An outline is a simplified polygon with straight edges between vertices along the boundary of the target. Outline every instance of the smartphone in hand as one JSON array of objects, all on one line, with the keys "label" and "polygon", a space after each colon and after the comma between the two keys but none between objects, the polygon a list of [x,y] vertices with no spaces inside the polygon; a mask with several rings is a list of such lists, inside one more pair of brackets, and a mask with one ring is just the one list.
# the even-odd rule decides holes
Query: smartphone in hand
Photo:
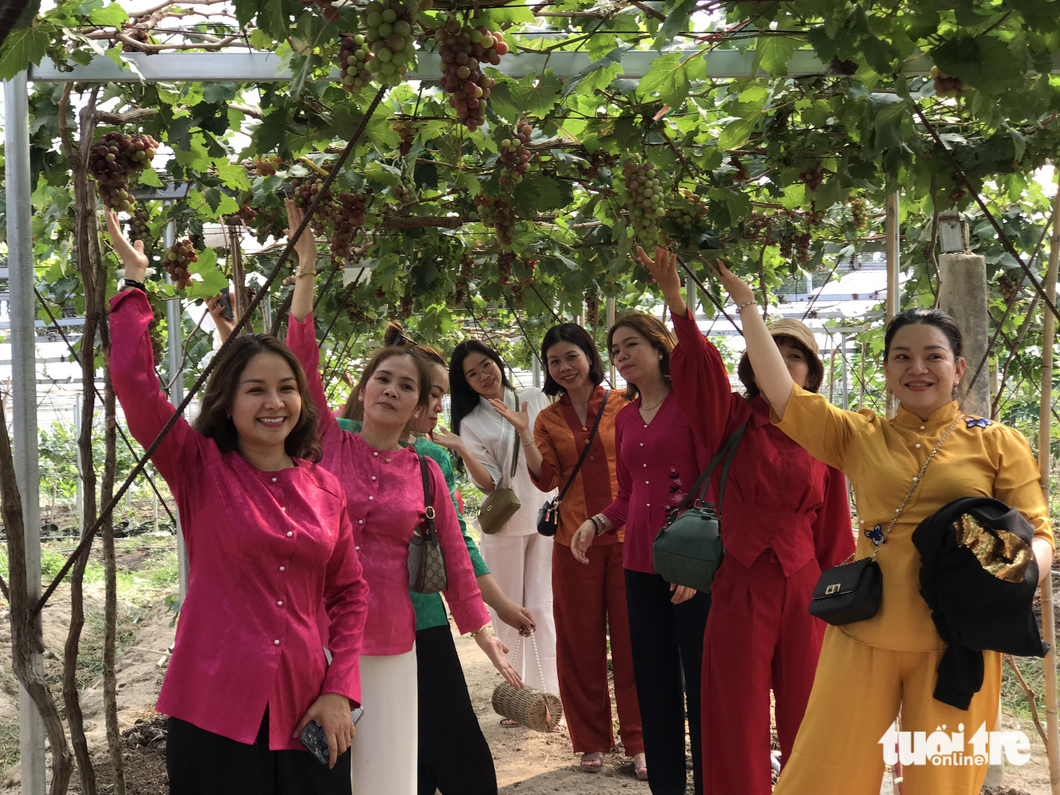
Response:
[{"label": "smartphone in hand", "polygon": [[218,302],[222,309],[221,315],[228,320],[234,320],[234,311],[233,313],[231,298],[229,292],[229,287],[226,286],[221,289],[221,296]]},{"label": "smartphone in hand", "polygon": [[[300,739],[304,747],[322,764],[328,765],[330,760],[330,753],[325,732],[320,724],[315,721],[310,721],[302,732]],[[363,707],[358,707],[350,713],[355,726],[363,714]]]}]

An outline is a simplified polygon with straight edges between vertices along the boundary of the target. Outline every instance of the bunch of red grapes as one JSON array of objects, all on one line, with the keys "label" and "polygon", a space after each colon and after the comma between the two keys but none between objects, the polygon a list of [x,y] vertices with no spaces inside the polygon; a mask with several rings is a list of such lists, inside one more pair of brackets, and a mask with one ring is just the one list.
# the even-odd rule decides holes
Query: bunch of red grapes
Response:
[{"label": "bunch of red grapes", "polygon": [[959,78],[948,76],[936,66],[932,66],[930,74],[934,81],[934,86],[937,97],[955,97],[964,94],[964,86],[962,82]]},{"label": "bunch of red grapes", "polygon": [[330,252],[333,260],[345,259],[353,254],[353,242],[359,229],[363,227],[365,221],[367,202],[365,193],[342,193],[338,195],[338,202],[331,207],[332,232],[330,240]]},{"label": "bunch of red grapes", "polygon": [[[296,180],[292,182],[292,193],[294,201],[299,208],[306,212],[315,198],[323,189],[324,178],[317,176],[302,181]],[[324,194],[313,216],[310,220],[310,225],[314,233],[322,236],[326,235],[332,197],[330,188]]]},{"label": "bunch of red grapes", "polygon": [[441,88],[450,94],[449,104],[456,111],[459,121],[474,133],[485,121],[485,106],[495,81],[482,72],[483,64],[488,63],[495,66],[499,64],[501,56],[507,53],[508,49],[501,33],[492,33],[483,25],[461,24],[456,18],[451,18],[437,29],[435,36],[438,41],[443,73],[440,83]]},{"label": "bunch of red grapes", "polygon": [[149,224],[149,217],[147,212],[140,207],[136,207],[133,211],[130,219],[128,222],[129,236],[132,241],[141,240],[143,244],[145,252],[149,252],[153,246],[154,242]]},{"label": "bunch of red grapes", "polygon": [[502,196],[492,197],[479,194],[475,199],[480,220],[485,227],[495,229],[499,244],[504,248],[509,248],[513,244],[516,219],[515,210],[507,199]]},{"label": "bunch of red grapes", "polygon": [[343,89],[349,92],[356,92],[368,85],[372,78],[372,73],[367,63],[375,57],[361,33],[344,37],[340,48],[339,59],[341,84]]},{"label": "bunch of red grapes", "polygon": [[500,146],[500,158],[502,165],[499,180],[500,185],[506,185],[510,182],[516,184],[520,183],[528,167],[528,163],[531,156],[525,146],[529,142],[532,131],[531,125],[524,123],[518,127],[518,132],[513,139],[506,138],[502,140]]},{"label": "bunch of red grapes", "polygon": [[177,288],[182,290],[191,284],[191,274],[189,268],[190,264],[198,261],[198,257],[190,240],[184,239],[175,243],[167,251],[164,258],[164,263],[168,273]]},{"label": "bunch of red grapes", "polygon": [[258,176],[265,177],[277,174],[277,168],[282,165],[282,159],[278,155],[261,159],[255,161],[255,168]]},{"label": "bunch of red grapes", "polygon": [[158,143],[150,135],[136,135],[129,137],[119,131],[113,131],[103,136],[89,155],[88,169],[97,182],[100,197],[106,207],[132,213],[133,206],[129,190],[130,184],[151,161],[157,151]]}]

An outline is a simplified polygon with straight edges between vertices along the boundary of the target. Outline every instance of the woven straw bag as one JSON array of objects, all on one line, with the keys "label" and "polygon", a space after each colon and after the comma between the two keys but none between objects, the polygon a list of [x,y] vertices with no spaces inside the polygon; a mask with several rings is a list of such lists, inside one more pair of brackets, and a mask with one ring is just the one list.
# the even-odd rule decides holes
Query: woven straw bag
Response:
[{"label": "woven straw bag", "polygon": [[[559,697],[543,690],[535,690],[526,686],[521,690],[517,690],[509,682],[505,681],[497,685],[492,695],[492,705],[496,713],[505,718],[515,721],[521,725],[536,731],[551,732],[563,717],[563,708]],[[543,689],[544,679],[535,636],[531,636]],[[523,641],[520,635],[512,655],[513,661],[518,655]]]}]

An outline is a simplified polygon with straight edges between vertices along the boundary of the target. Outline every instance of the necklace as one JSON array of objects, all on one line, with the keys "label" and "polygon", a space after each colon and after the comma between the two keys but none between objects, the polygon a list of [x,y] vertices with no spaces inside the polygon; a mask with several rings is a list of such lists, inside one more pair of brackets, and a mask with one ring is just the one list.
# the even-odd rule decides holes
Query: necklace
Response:
[{"label": "necklace", "polygon": [[640,411],[644,412],[648,412],[653,411],[661,406],[661,405],[665,400],[669,393],[656,404],[650,407],[641,406]]}]

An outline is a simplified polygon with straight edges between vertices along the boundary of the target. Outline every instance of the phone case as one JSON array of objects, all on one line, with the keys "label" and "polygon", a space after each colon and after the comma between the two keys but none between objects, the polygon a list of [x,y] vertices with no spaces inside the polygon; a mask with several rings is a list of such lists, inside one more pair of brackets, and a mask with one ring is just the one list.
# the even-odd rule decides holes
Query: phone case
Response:
[{"label": "phone case", "polygon": [[331,759],[326,736],[322,727],[317,721],[310,721],[302,732],[300,739],[305,748],[321,763],[327,765]]}]

